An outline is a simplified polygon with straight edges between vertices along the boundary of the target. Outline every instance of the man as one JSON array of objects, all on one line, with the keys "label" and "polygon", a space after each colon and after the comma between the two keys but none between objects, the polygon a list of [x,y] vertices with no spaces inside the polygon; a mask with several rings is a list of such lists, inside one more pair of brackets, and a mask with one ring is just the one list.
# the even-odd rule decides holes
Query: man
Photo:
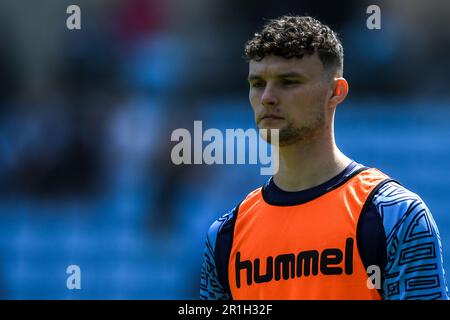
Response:
[{"label": "man", "polygon": [[259,129],[279,129],[279,169],[264,186],[250,193],[238,206],[212,224],[208,233],[201,278],[201,299],[448,299],[439,232],[430,212],[421,198],[375,168],[368,168],[347,158],[335,145],[333,124],[336,107],[347,97],[348,85],[343,76],[343,47],[336,34],[329,27],[310,17],[284,16],[270,22],[246,44],[245,53],[249,61],[249,97]]}]

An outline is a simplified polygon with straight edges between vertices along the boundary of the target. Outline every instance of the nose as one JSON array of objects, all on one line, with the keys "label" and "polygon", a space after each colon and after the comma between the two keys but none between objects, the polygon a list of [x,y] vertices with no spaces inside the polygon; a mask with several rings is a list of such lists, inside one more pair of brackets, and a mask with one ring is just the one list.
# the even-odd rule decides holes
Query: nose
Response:
[{"label": "nose", "polygon": [[265,89],[261,98],[261,101],[262,105],[266,107],[270,106],[274,106],[278,104],[278,99],[273,89],[268,84],[265,88]]}]

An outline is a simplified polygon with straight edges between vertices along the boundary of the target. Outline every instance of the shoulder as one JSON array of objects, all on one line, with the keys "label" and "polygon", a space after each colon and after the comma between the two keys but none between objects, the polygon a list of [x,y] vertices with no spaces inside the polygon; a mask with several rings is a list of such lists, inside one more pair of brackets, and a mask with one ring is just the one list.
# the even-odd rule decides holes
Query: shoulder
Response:
[{"label": "shoulder", "polygon": [[[405,232],[409,232],[406,236],[408,236],[413,240],[418,230],[412,230],[422,226],[429,230],[433,228],[434,222],[430,210],[420,196],[395,181],[390,181],[379,188],[372,200],[372,204],[376,207],[376,210],[380,216],[385,229],[387,241],[391,240],[392,236],[402,229],[406,228]],[[423,230],[419,233],[424,237]]]},{"label": "shoulder", "polygon": [[[231,210],[213,222],[210,226],[207,233],[201,276],[200,299],[226,300],[230,299],[231,295],[227,283],[228,283],[226,269],[228,259],[227,256],[227,252],[231,244],[232,227],[230,223],[234,219],[236,207]],[[224,230],[229,230],[228,232],[224,232]]]},{"label": "shoulder", "polygon": [[412,244],[427,241],[432,241],[440,236],[431,212],[425,202],[419,195],[403,186],[397,182],[392,181],[383,185],[377,192],[372,200],[372,204],[382,221],[385,233],[387,245],[392,245],[396,247],[401,244]]},{"label": "shoulder", "polygon": [[[236,206],[220,217],[213,222],[210,226],[208,232],[208,238],[212,240],[217,239],[218,235],[220,235],[234,228],[234,224],[236,220],[237,214],[240,208],[247,206],[256,198],[261,191],[262,187],[260,187],[250,192],[241,202],[239,202]],[[215,241],[211,244],[215,245]]]},{"label": "shoulder", "polygon": [[216,245],[217,238],[219,234],[220,234],[230,226],[233,224],[237,214],[237,211],[239,207],[239,205],[237,205],[226,213],[214,221],[210,226],[208,230],[208,239],[213,249]]},{"label": "shoulder", "polygon": [[414,202],[423,202],[420,196],[408,189],[397,181],[389,181],[382,185],[377,191],[374,197],[374,203],[379,204],[379,205],[388,203],[391,205],[395,205],[401,203],[406,204],[410,204]]},{"label": "shoulder", "polygon": [[420,196],[396,182],[389,182],[381,187],[373,198],[372,203],[383,224],[385,235],[387,262],[384,270],[385,274],[385,280],[383,290],[385,299],[447,299],[448,295],[442,257],[442,247],[438,228],[428,207]]}]

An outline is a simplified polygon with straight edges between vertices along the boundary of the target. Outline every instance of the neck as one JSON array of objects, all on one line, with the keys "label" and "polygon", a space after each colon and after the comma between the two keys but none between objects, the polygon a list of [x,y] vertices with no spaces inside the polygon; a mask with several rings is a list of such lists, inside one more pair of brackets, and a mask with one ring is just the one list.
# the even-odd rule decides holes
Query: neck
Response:
[{"label": "neck", "polygon": [[299,191],[311,188],[327,181],[341,172],[351,163],[351,159],[345,156],[337,147],[332,136],[327,139],[316,139],[308,144],[301,141],[291,145],[279,148],[279,171],[273,176],[274,182],[280,189],[287,191]]}]

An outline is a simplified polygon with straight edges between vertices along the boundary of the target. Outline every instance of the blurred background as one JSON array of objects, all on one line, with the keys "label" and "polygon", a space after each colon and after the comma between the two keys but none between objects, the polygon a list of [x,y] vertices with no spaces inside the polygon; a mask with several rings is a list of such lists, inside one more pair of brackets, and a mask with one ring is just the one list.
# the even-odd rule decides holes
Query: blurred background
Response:
[{"label": "blurred background", "polygon": [[[350,82],[350,96],[338,109],[336,117],[336,138],[341,150],[358,162],[379,168],[422,197],[432,211],[441,233],[446,269],[450,271],[450,75],[450,27],[450,2],[444,0],[346,1],[291,0],[285,1],[191,0],[54,0],[35,1],[0,0],[0,299],[197,299],[204,242],[209,225],[237,204],[247,193],[263,184],[268,177],[260,176],[258,165],[173,165],[169,156],[174,143],[170,141],[171,132],[179,127],[193,131],[193,120],[203,120],[203,128],[254,128],[253,115],[248,101],[247,64],[242,57],[244,43],[269,19],[285,14],[309,14],[329,24],[342,37],[345,54],[345,76]],[[68,290],[66,268],[73,263],[81,267],[81,290]],[[366,9],[372,3],[381,7],[381,30],[368,30]],[[76,3],[81,9],[81,30],[68,30],[66,7]]]}]

